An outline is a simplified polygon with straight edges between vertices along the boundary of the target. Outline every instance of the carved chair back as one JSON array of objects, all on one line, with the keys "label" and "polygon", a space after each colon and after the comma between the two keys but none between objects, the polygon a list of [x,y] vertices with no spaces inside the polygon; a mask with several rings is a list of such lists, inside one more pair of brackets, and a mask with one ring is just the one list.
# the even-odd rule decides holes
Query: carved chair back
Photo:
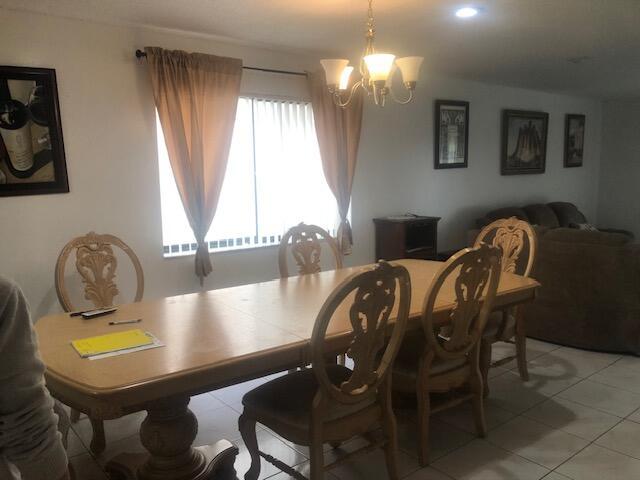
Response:
[{"label": "carved chair back", "polygon": [[289,277],[288,264],[287,260],[288,250],[290,250],[293,257],[298,268],[298,274],[302,275],[316,273],[321,271],[320,263],[322,250],[322,242],[325,242],[331,251],[334,259],[336,269],[342,268],[342,257],[334,239],[327,231],[317,226],[301,223],[289,229],[282,238],[279,248],[279,267],[281,279]]},{"label": "carved chair back", "polygon": [[[501,273],[501,259],[502,253],[499,248],[483,244],[472,249],[468,248],[457,253],[445,263],[431,285],[424,301],[422,321],[427,342],[427,350],[434,359],[451,360],[465,356],[478,345],[492,309],[496,294]],[[452,280],[455,294],[454,306],[449,314],[448,323],[434,322],[434,306],[444,284],[450,285]],[[447,286],[444,291],[449,291],[451,287]]]},{"label": "carved chair back", "polygon": [[97,309],[112,306],[114,297],[120,293],[114,280],[118,263],[114,248],[119,248],[126,254],[132,263],[135,270],[137,286],[134,301],[137,302],[141,300],[144,292],[144,278],[141,265],[137,257],[130,247],[117,237],[109,234],[98,234],[91,232],[86,235],[75,238],[65,245],[58,257],[55,270],[55,284],[59,301],[65,311],[75,310],[65,284],[65,271],[67,262],[71,253],[75,251],[75,266],[84,286],[84,298],[92,302]]},{"label": "carved chair back", "polygon": [[535,260],[537,249],[537,237],[531,225],[525,221],[520,220],[515,217],[505,219],[499,219],[484,227],[481,231],[476,239],[474,247],[478,246],[482,243],[488,243],[502,249],[502,271],[504,272],[520,274],[526,277],[530,275]]},{"label": "carved chair back", "polygon": [[[405,267],[399,265],[395,266],[381,260],[375,266],[360,273],[356,273],[344,280],[325,301],[317,317],[311,339],[312,365],[319,384],[319,392],[323,398],[345,404],[353,404],[370,399],[377,394],[378,388],[390,372],[391,367],[400,347],[408,320],[410,304],[411,288],[409,274]],[[326,369],[327,354],[326,347],[327,329],[335,312],[346,303],[348,307],[348,314],[353,336],[346,354],[355,362],[350,378],[338,385],[331,382]],[[394,323],[390,324],[389,319],[392,312],[397,312]]]}]

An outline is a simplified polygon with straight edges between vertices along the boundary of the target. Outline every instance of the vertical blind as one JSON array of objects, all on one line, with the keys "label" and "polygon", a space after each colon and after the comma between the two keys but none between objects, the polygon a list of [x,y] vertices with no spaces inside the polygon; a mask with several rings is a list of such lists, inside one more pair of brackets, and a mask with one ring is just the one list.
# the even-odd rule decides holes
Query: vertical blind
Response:
[{"label": "vertical blind", "polygon": [[[335,198],[326,183],[322,169],[311,104],[307,102],[240,97],[229,159],[217,211],[206,239],[211,251],[247,248],[277,244],[287,229],[301,222],[319,225],[334,234],[338,218]],[[168,159],[160,125],[157,121],[164,255],[168,256],[194,253],[195,241],[184,212]]]}]

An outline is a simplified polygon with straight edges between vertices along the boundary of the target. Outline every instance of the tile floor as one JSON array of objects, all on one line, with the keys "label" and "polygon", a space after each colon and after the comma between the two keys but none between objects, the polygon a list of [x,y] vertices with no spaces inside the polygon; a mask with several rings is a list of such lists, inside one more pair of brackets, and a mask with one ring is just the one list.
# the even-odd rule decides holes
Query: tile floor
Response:
[{"label": "tile floor", "polygon": [[[435,415],[431,428],[431,467],[420,469],[416,454],[415,413],[405,410],[398,411],[400,446],[399,465],[401,476],[408,480],[483,479],[608,480],[640,478],[640,358],[590,352],[528,340],[530,381],[523,383],[518,376],[513,362],[492,370],[489,384],[491,392],[485,406],[489,433],[486,439],[476,439],[469,405]],[[235,463],[241,479],[249,464],[249,457],[237,430],[237,419],[241,411],[241,398],[244,393],[265,380],[256,380],[193,398],[190,406],[199,419],[199,432],[195,444],[206,444],[223,437],[236,442],[241,451]],[[77,471],[82,473],[81,480],[107,480],[101,466],[116,453],[143,451],[136,433],[145,413],[141,413],[106,422],[107,450],[96,459],[86,450],[92,432],[86,417],[74,425],[69,437],[69,453]],[[342,464],[327,475],[327,479],[387,479],[382,452],[375,451]],[[261,428],[257,436],[262,449],[291,465],[304,474],[308,473],[308,450],[280,438],[267,429]],[[290,477],[263,461],[261,478],[280,480]],[[354,439],[337,450],[327,449],[327,458],[338,456],[360,445],[361,439]],[[499,344],[494,347],[494,359],[504,358],[512,352],[512,345]]]}]

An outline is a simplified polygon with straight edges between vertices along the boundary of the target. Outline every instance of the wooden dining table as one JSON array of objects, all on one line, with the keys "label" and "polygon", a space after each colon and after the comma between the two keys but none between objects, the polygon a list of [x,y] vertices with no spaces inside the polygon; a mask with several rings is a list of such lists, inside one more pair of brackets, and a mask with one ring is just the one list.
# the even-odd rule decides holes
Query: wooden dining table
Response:
[{"label": "wooden dining table", "polygon": [[[43,317],[36,324],[41,355],[46,367],[46,384],[56,398],[93,418],[108,420],[146,409],[147,415],[140,428],[140,438],[148,454],[121,454],[106,464],[111,479],[138,480],[179,479],[204,480],[236,476],[233,466],[238,450],[231,442],[220,440],[212,445],[193,447],[197,431],[197,419],[188,407],[190,397],[258,377],[308,364],[310,356],[310,340],[314,322],[324,300],[347,277],[365,267],[360,266],[233,287],[121,305],[114,314],[89,320],[63,313]],[[80,357],[70,344],[71,340],[126,330],[133,327],[148,331],[164,343],[163,347],[95,360]],[[398,260],[410,273],[412,288],[409,328],[418,328],[425,294],[443,263],[423,260]],[[504,273],[499,284],[495,308],[503,308],[533,300],[539,285],[534,279]],[[338,352],[347,346],[351,329],[347,315],[336,315],[327,332]],[[436,311],[446,314],[455,302],[454,287],[450,285],[436,303]],[[110,321],[142,318],[137,325],[109,325]]]}]

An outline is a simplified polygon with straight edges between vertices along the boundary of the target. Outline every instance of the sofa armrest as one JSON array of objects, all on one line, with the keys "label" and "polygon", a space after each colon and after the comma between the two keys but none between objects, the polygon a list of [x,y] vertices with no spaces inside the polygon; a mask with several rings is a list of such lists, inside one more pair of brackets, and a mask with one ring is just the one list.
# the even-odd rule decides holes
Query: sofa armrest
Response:
[{"label": "sofa armrest", "polygon": [[635,236],[633,232],[626,230],[622,229],[604,228],[599,228],[598,226],[598,230],[602,232],[611,233],[617,233],[622,234],[628,236],[631,240],[635,240]]}]

